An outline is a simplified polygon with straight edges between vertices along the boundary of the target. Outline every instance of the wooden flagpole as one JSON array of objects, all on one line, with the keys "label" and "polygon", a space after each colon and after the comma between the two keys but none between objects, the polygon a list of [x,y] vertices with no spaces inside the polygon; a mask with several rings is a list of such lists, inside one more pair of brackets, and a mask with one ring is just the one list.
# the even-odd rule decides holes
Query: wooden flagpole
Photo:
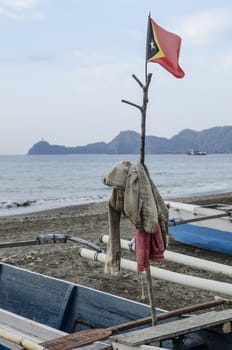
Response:
[{"label": "wooden flagpole", "polygon": [[[148,18],[147,35],[146,46],[145,69],[145,85],[143,85],[141,81],[134,75],[132,75],[132,76],[143,90],[143,102],[142,106],[140,106],[131,102],[126,100],[122,100],[122,102],[126,103],[135,107],[139,109],[141,113],[141,136],[140,157],[140,161],[143,166],[145,165],[145,146],[146,124],[146,115],[148,100],[148,91],[152,76],[152,74],[151,73],[147,74],[147,49],[149,44],[148,41],[148,30],[150,23],[150,13]],[[150,265],[149,264],[146,270],[146,277],[148,292],[149,301],[151,310],[151,313],[152,325],[155,325],[157,323],[156,312],[154,297],[154,293],[152,285],[152,281],[150,269]]]}]

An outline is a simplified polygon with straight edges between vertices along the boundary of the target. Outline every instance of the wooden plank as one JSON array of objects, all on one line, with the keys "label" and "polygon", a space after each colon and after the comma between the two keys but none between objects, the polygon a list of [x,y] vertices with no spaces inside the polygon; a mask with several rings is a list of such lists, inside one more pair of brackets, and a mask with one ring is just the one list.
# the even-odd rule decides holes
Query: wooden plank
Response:
[{"label": "wooden plank", "polygon": [[[81,350],[83,349],[84,350],[112,350],[111,344],[106,342],[101,342],[97,341],[92,344],[81,347],[76,348],[76,349]],[[71,349],[74,350],[75,350],[75,349]]]},{"label": "wooden plank", "polygon": [[[134,347],[118,343],[113,342],[112,345],[111,350],[161,350],[160,346],[147,345],[143,345],[136,347]],[[163,348],[162,346],[162,350],[168,350],[167,348]],[[79,350],[81,350],[80,347]],[[87,349],[86,349],[84,350],[89,350]],[[104,349],[103,349],[101,350],[106,350]]]},{"label": "wooden plank", "polygon": [[224,334],[231,333],[232,331],[232,329],[231,322],[227,322],[225,323],[220,325],[214,326],[209,328],[210,331],[213,331],[217,333]]},{"label": "wooden plank", "polygon": [[134,346],[138,346],[143,344],[147,344],[168,339],[188,333],[190,333],[202,329],[207,329],[207,328],[228,322],[232,320],[232,309],[221,311],[213,311],[195,316],[175,321],[169,322],[155,326],[127,333],[112,337],[113,341],[123,344]]}]

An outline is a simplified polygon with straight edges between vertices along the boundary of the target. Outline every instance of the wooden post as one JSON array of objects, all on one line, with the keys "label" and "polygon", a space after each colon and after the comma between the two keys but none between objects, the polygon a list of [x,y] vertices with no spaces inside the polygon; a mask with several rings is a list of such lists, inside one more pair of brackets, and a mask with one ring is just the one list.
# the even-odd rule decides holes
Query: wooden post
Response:
[{"label": "wooden post", "polygon": [[[144,86],[141,82],[135,75],[132,75],[132,76],[140,86],[143,90],[143,102],[142,106],[140,106],[134,103],[124,100],[121,101],[125,103],[126,103],[133,106],[134,107],[138,108],[141,112],[141,136],[140,157],[140,161],[143,166],[145,163],[145,145],[146,123],[146,115],[148,100],[148,90],[151,80],[152,74],[148,74],[146,77],[146,83]],[[152,281],[150,269],[150,264],[146,270],[146,277],[148,292],[149,301],[151,309],[152,326],[153,325],[157,324],[156,317],[156,311],[154,299],[154,294],[152,285]]]},{"label": "wooden post", "polygon": [[139,109],[141,113],[141,137],[140,156],[140,161],[142,165],[144,165],[145,157],[145,144],[146,124],[146,115],[148,100],[148,91],[152,76],[151,72],[147,77],[145,86],[143,85],[139,79],[133,74],[132,76],[140,86],[143,90],[143,102],[142,106],[140,106],[136,104],[126,100],[121,100],[121,101]]},{"label": "wooden post", "polygon": [[[145,146],[146,124],[146,115],[148,100],[148,91],[152,76],[152,73],[147,74],[147,65],[148,49],[149,41],[148,43],[149,37],[150,13],[148,17],[147,28],[146,53],[145,58],[145,85],[143,85],[139,79],[134,75],[132,76],[143,90],[143,102],[142,106],[133,103],[122,99],[122,102],[129,104],[139,109],[141,113],[141,134],[140,157],[140,161],[143,166],[145,165]],[[150,265],[149,264],[146,270],[146,280],[147,282],[148,294],[151,310],[152,325],[155,325],[157,321],[156,318],[156,312],[154,299],[154,295],[152,285],[152,281],[150,269]]]}]

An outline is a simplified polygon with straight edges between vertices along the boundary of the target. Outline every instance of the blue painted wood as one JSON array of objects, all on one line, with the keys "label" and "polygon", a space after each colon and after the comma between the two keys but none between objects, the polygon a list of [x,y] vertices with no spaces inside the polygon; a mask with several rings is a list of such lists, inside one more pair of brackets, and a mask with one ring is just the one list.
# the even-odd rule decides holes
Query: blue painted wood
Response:
[{"label": "blue painted wood", "polygon": [[67,320],[65,327],[68,332],[83,330],[88,328],[88,323],[90,323],[98,328],[105,328],[109,327],[140,318],[150,316],[150,307],[146,305],[108,294],[87,287],[79,286],[75,295],[72,301],[72,306],[67,314],[66,320]]},{"label": "blue painted wood", "polygon": [[5,346],[1,344],[0,345],[0,350],[12,350],[10,348]]},{"label": "blue painted wood", "polygon": [[[24,270],[16,267],[0,263],[0,307],[4,309],[55,328],[61,329],[69,333],[90,327],[90,323],[99,328],[105,328],[139,318],[149,316],[150,312],[149,306],[86,287]],[[209,349],[214,350],[218,349],[219,343],[221,349],[230,350],[232,342],[232,335],[224,335],[212,334],[208,332],[198,332],[185,337],[185,343],[186,349],[197,350],[203,349],[202,344],[210,344]],[[163,347],[173,349],[172,342],[169,340],[163,343]],[[0,350],[12,350],[8,348],[0,344]]]},{"label": "blue painted wood", "polygon": [[193,246],[214,251],[215,251],[232,255],[232,233],[224,231],[217,230],[215,229],[188,224],[180,225],[170,227],[169,229],[174,239],[180,242]]},{"label": "blue painted wood", "polygon": [[60,329],[63,319],[65,307],[64,303],[69,293],[70,284],[60,280],[47,278],[41,275],[34,273],[28,273],[28,271],[14,268],[8,265],[2,264],[0,266],[0,307],[24,317],[43,323],[55,328]]},{"label": "blue painted wood", "polygon": [[60,321],[58,325],[57,324],[57,328],[62,330],[65,329],[66,320],[68,316],[68,312],[71,307],[73,298],[75,293],[76,287],[75,285],[71,284],[68,287],[60,308]]},{"label": "blue painted wood", "polygon": [[91,328],[90,323],[98,328],[105,328],[115,325],[151,315],[149,306],[122,298],[116,297],[110,294],[95,290],[90,288],[31,272],[8,265],[4,264],[0,264],[0,307],[16,314],[64,331],[69,332]]}]

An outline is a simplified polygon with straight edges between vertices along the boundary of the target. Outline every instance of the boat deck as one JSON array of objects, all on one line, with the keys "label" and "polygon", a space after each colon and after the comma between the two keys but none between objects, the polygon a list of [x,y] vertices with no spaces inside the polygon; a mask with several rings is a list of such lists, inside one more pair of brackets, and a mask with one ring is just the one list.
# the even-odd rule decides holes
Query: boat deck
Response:
[{"label": "boat deck", "polygon": [[[2,309],[0,309],[0,330],[5,331],[18,336],[23,339],[31,340],[34,344],[38,344],[62,337],[67,336],[67,333],[28,319]],[[98,341],[90,345],[79,347],[72,347],[72,350],[105,350],[109,348],[109,344],[104,342]],[[10,341],[3,339],[0,335],[0,349],[18,350],[23,348],[21,346]]]},{"label": "boat deck", "polygon": [[[0,329],[16,334],[24,338],[28,338],[34,342],[39,343],[46,340],[61,336],[68,334],[58,330],[44,325],[40,323],[30,320],[26,318],[7,311],[0,308]],[[1,338],[0,343],[10,347],[10,349],[20,349],[20,346],[7,341],[3,341]]]},{"label": "boat deck", "polygon": [[[211,329],[216,326],[222,326],[216,330],[225,333],[231,333],[232,309],[227,310],[219,311],[213,311],[194,316],[188,318],[170,322],[151,327],[112,337],[113,341],[117,343],[133,347],[149,344],[154,344],[158,346],[161,341],[173,338],[197,331],[205,329]],[[119,349],[121,347],[115,346]]]}]

